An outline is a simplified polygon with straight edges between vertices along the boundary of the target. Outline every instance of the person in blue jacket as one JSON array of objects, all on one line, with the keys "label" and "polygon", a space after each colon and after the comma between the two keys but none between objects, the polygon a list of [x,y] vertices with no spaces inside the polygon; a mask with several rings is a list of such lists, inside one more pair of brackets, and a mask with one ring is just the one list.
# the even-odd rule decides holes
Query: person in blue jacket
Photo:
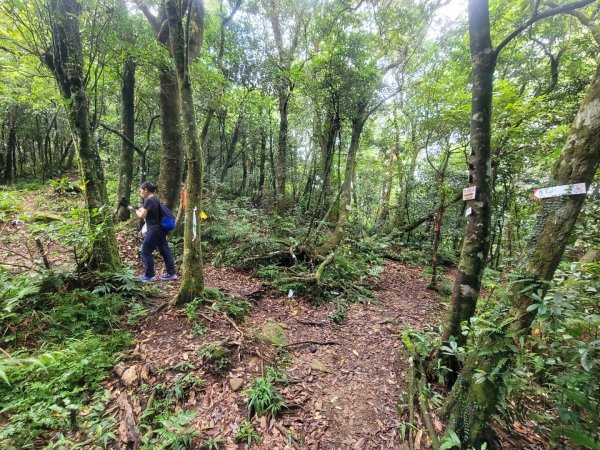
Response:
[{"label": "person in blue jacket", "polygon": [[155,273],[153,251],[157,249],[164,261],[166,270],[165,274],[160,275],[159,280],[173,280],[177,279],[175,264],[166,238],[167,232],[162,229],[160,223],[160,203],[155,194],[157,186],[150,182],[146,181],[140,185],[139,194],[144,200],[143,206],[138,208],[128,207],[129,209],[134,211],[138,217],[145,220],[145,226],[146,230],[141,247],[141,255],[145,269],[145,273],[138,278],[143,282],[152,282],[158,280]]}]

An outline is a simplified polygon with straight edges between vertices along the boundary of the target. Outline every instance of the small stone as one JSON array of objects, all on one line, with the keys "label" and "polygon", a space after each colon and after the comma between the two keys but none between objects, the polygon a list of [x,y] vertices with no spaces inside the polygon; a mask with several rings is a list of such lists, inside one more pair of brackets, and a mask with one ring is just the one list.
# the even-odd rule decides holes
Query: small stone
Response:
[{"label": "small stone", "polygon": [[317,359],[313,359],[310,361],[310,365],[311,369],[316,370],[321,372],[325,372],[327,373],[331,371],[319,360]]},{"label": "small stone", "polygon": [[232,378],[228,380],[231,388],[233,392],[239,391],[242,387],[244,383],[244,379],[242,378]]},{"label": "small stone", "polygon": [[279,347],[281,347],[289,344],[289,340],[287,332],[282,325],[274,321],[269,320],[264,323],[258,336],[260,340],[266,343],[270,343]]},{"label": "small stone", "polygon": [[126,386],[132,386],[137,383],[139,375],[139,366],[137,365],[133,365],[129,367],[121,374],[121,379]]}]

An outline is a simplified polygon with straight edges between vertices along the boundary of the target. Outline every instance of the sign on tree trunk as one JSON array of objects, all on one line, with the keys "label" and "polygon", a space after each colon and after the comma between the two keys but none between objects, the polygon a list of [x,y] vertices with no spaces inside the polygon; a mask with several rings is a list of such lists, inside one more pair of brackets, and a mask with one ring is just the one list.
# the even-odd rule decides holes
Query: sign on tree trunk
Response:
[{"label": "sign on tree trunk", "polygon": [[586,194],[586,187],[585,183],[578,183],[571,185],[562,185],[539,189],[534,189],[533,198],[536,200],[547,198],[563,196],[564,195],[571,195]]}]

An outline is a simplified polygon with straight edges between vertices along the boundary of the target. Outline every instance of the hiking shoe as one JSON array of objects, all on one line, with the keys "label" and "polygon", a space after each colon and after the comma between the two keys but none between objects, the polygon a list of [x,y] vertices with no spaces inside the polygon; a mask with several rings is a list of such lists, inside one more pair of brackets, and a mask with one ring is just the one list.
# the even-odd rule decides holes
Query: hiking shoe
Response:
[{"label": "hiking shoe", "polygon": [[146,275],[140,275],[139,278],[140,281],[143,282],[152,282],[157,281],[157,280],[156,276],[150,277],[144,276]]},{"label": "hiking shoe", "polygon": [[167,281],[174,280],[178,279],[178,276],[175,274],[172,275],[168,274],[163,274],[159,276],[160,280]]}]

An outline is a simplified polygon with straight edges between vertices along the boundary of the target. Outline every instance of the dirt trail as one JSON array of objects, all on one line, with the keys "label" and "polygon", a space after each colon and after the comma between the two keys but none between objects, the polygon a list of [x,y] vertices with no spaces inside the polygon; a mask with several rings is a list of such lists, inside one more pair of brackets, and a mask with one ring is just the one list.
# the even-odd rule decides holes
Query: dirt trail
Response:
[{"label": "dirt trail", "polygon": [[[206,267],[206,285],[243,297],[256,298],[251,316],[236,328],[222,315],[210,310],[203,311],[203,324],[208,329],[203,336],[194,335],[189,322],[181,310],[162,307],[163,298],[149,306],[156,310],[138,329],[135,336],[139,343],[128,366],[137,366],[140,380],[150,385],[160,382],[167,384],[177,376],[176,365],[193,364],[192,374],[206,380],[206,384],[189,395],[182,407],[198,411],[195,423],[205,437],[212,436],[223,439],[222,449],[245,448],[235,442],[234,435],[240,423],[249,418],[244,391],[250,387],[254,378],[263,375],[266,367],[284,363],[288,382],[277,386],[289,407],[278,419],[251,418],[262,440],[256,449],[399,449],[403,444],[398,428],[401,419],[397,412],[399,394],[405,387],[406,362],[399,355],[399,330],[406,324],[417,327],[437,321],[441,305],[433,292],[426,290],[420,269],[389,262],[374,288],[376,299],[369,304],[354,304],[349,307],[345,321],[340,326],[332,324],[328,316],[334,305],[318,306],[303,298],[267,294],[258,280],[231,271]],[[225,342],[232,350],[232,367],[220,376],[211,374],[197,353],[205,342]],[[276,321],[287,330],[290,344],[283,353],[255,338],[257,333],[266,321]],[[140,414],[146,402],[141,396],[129,395],[134,413]],[[114,397],[123,391],[123,382],[115,379],[111,383]],[[178,286],[173,282],[169,288],[173,295]],[[241,389],[231,385],[244,380]],[[127,390],[135,389],[135,382]]]}]

